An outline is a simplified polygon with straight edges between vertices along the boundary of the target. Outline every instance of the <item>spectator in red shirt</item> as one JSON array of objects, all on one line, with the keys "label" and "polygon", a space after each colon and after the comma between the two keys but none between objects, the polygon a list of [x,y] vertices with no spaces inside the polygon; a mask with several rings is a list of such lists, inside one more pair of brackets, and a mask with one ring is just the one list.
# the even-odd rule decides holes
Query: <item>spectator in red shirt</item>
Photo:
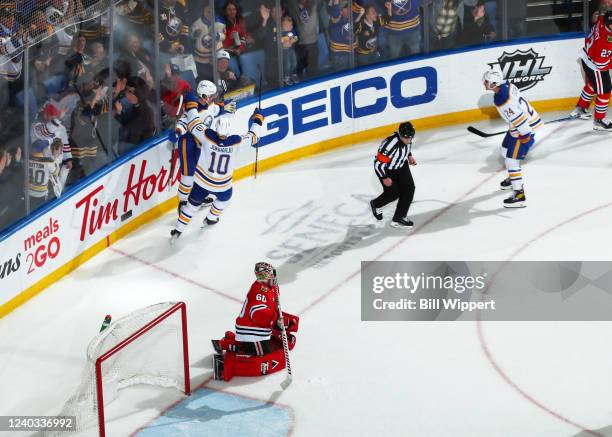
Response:
[{"label": "spectator in red shirt", "polygon": [[165,113],[171,119],[175,120],[180,100],[180,96],[192,89],[189,83],[181,78],[181,72],[178,66],[174,64],[166,64],[166,78],[162,83],[162,92],[161,96]]},{"label": "spectator in red shirt", "polygon": [[247,37],[246,25],[239,7],[234,0],[227,0],[223,9],[223,19],[226,26],[226,37],[223,43],[223,48],[232,55],[237,57],[246,49]]}]

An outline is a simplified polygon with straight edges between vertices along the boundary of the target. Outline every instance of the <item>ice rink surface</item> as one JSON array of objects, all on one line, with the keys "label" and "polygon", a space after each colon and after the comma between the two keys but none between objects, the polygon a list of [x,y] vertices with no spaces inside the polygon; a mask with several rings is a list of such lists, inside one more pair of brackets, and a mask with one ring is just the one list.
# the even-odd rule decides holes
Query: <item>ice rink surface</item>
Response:
[{"label": "ice rink surface", "polygon": [[[464,126],[418,132],[413,151],[419,165],[413,168],[417,189],[409,216],[416,224],[410,232],[387,227],[392,210],[386,208],[384,223],[373,220],[367,202],[381,191],[371,165],[378,142],[356,145],[294,163],[237,183],[232,203],[216,227],[200,230],[203,210],[175,245],[169,246],[169,232],[176,218],[174,211],[134,232],[0,321],[0,415],[54,415],[79,384],[87,344],[96,334],[105,313],[117,318],[138,308],[162,301],[184,300],[188,307],[192,380],[197,389],[187,401],[177,390],[140,387],[127,388],[107,409],[108,436],[161,435],[261,436],[290,434],[296,436],[406,436],[535,437],[612,436],[612,323],[408,322],[360,322],[360,261],[365,260],[612,260],[612,231],[612,136],[591,131],[591,122],[574,121],[545,125],[523,168],[528,207],[520,210],[503,210],[502,201],[509,193],[497,189],[505,175],[499,157],[500,137],[485,139],[467,133]],[[277,266],[284,310],[301,316],[297,345],[292,354],[295,381],[285,393],[278,388],[284,373],[256,379],[236,378],[228,384],[212,381],[212,350],[209,340],[231,329],[252,280],[254,262],[268,260]],[[478,124],[483,130],[500,131],[500,122]],[[548,113],[542,117],[548,121],[559,115]]]}]

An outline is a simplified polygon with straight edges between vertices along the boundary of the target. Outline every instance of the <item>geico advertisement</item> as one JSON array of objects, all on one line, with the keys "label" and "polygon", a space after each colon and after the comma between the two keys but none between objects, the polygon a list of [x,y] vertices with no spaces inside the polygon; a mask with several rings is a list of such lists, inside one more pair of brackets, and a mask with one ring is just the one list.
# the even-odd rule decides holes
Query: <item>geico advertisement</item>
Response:
[{"label": "geico advertisement", "polygon": [[[137,216],[175,195],[178,181],[178,165],[170,163],[170,148],[163,142],[137,156],[100,178],[53,209],[0,243],[0,306],[50,273],[73,259],[85,250]],[[174,166],[174,176],[169,175]]]},{"label": "geico advertisement", "polygon": [[[265,116],[265,132],[260,141],[259,159],[341,136],[399,122],[492,106],[492,96],[484,92],[481,75],[492,66],[500,67],[508,80],[514,83],[533,101],[557,99],[577,96],[582,80],[577,60],[583,44],[582,37],[565,40],[518,44],[488,48],[384,66],[307,85],[262,100],[262,111]],[[247,131],[247,120],[256,105],[252,104],[239,110],[233,127],[238,131]],[[242,149],[239,156],[239,164],[244,165],[254,162],[255,155],[252,150]]]}]

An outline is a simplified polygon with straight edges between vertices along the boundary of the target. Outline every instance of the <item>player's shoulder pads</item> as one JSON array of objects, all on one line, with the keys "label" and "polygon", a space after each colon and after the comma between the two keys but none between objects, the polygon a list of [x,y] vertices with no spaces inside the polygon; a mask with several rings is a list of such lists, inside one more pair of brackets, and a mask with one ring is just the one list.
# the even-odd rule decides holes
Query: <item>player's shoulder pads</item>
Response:
[{"label": "player's shoulder pads", "polygon": [[500,86],[500,91],[494,95],[494,104],[499,107],[502,106],[507,103],[511,96],[511,90],[510,85],[509,83],[505,83],[501,85]]}]

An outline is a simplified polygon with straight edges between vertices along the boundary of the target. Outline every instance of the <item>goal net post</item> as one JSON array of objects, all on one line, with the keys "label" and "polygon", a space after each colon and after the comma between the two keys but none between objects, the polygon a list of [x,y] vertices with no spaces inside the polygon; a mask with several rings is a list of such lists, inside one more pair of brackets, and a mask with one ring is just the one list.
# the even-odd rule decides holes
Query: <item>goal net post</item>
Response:
[{"label": "goal net post", "polygon": [[[105,406],[117,398],[120,390],[136,384],[145,384],[164,387],[173,387],[189,395],[190,387],[186,307],[185,302],[165,302],[140,309],[113,322],[102,332],[91,341],[87,350],[87,362],[82,374],[81,383],[76,391],[65,404],[60,416],[76,416],[76,433],[98,426],[100,437],[105,437]],[[54,436],[60,434],[51,433],[47,436]],[[66,435],[65,431],[60,435]]]}]

